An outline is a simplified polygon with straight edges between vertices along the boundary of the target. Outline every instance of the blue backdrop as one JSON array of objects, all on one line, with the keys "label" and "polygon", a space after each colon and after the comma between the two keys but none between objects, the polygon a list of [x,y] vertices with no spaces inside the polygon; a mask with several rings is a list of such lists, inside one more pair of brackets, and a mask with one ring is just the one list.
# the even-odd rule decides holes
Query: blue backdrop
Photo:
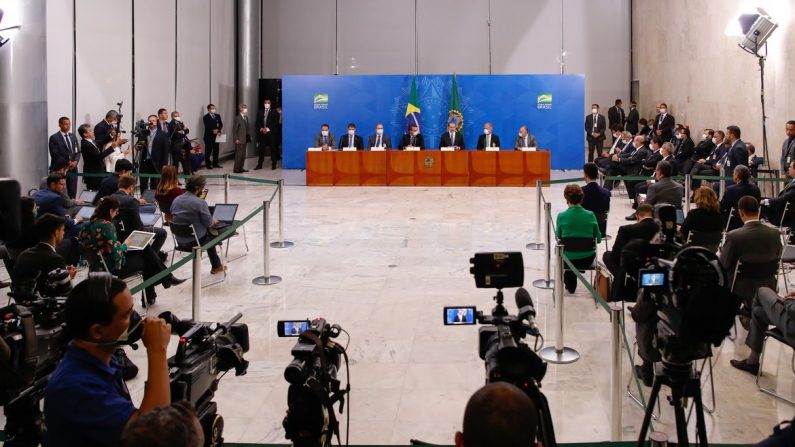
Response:
[{"label": "blue backdrop", "polygon": [[[584,75],[458,75],[457,80],[464,122],[465,147],[475,148],[484,123],[492,122],[494,133],[500,137],[502,149],[512,149],[520,125],[526,124],[542,148],[552,150],[552,169],[580,169],[584,160],[583,125],[584,95]],[[357,124],[357,134],[366,138],[374,132],[376,122],[383,122],[386,134],[392,137],[393,146],[397,146],[405,130],[405,112],[413,75],[324,75],[320,76],[284,76],[283,81],[283,167],[305,169],[305,152],[319,132],[321,123],[328,123],[336,139],[346,133],[349,121]],[[437,148],[441,133],[445,130],[453,75],[417,75],[417,85],[421,114],[421,131],[429,148]]]}]

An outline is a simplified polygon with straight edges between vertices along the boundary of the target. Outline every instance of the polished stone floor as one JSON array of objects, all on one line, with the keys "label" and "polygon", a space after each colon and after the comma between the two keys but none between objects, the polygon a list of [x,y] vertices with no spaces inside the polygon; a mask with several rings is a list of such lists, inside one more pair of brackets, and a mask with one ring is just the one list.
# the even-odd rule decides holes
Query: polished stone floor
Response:
[{"label": "polished stone floor", "polygon": [[[362,187],[304,187],[302,171],[287,171],[285,175],[285,236],[296,243],[291,249],[271,249],[271,274],[284,278],[280,285],[254,286],[251,279],[262,274],[262,219],[258,215],[247,224],[248,256],[230,263],[227,282],[201,290],[201,319],[220,322],[241,311],[251,333],[251,351],[245,356],[251,363],[247,375],[223,377],[216,398],[226,424],[227,441],[285,443],[282,421],[287,407],[287,384],[282,375],[295,340],[276,337],[277,320],[322,317],[343,327],[351,335],[339,337],[348,346],[352,392],[347,407],[350,411],[350,441],[354,444],[408,444],[410,439],[449,444],[460,427],[466,401],[484,381],[484,366],[477,353],[477,327],[443,327],[442,308],[446,305],[475,305],[487,311],[493,306],[493,290],[476,288],[469,271],[469,258],[478,251],[522,250],[525,263],[525,281],[538,310],[537,322],[548,346],[555,343],[555,316],[550,291],[535,289],[529,284],[543,275],[544,252],[524,249],[535,237],[536,189],[532,188]],[[574,364],[550,365],[541,389],[548,398],[558,442],[604,441],[610,439],[610,315],[596,306],[583,286],[565,300],[565,344],[578,350],[582,357]],[[746,332],[741,329],[738,341],[725,340],[715,365],[716,412],[705,417],[710,442],[753,443],[770,433],[775,424],[794,415],[793,407],[758,392],[752,376],[729,367],[729,359],[746,357],[748,350],[742,343]],[[795,394],[790,351],[772,343],[763,379],[774,382],[787,395]],[[149,314],[169,310],[188,319],[191,313],[191,284],[187,283],[160,293]],[[230,201],[241,203],[238,217],[261,204],[272,193],[272,187],[233,182]],[[637,438],[643,412],[622,393],[624,441]],[[614,197],[608,232],[614,234],[630,211],[627,198]],[[660,419],[653,426],[675,439],[672,408],[664,400]],[[144,386],[145,357],[142,349],[130,353],[142,368],[142,374],[129,385],[138,402]],[[543,190],[555,214],[565,208],[560,184]],[[210,186],[209,203],[223,200],[222,186]],[[282,171],[251,171],[251,177],[277,178]],[[277,207],[273,207],[270,240],[276,239]],[[625,384],[630,378],[630,365],[625,352],[622,358]],[[242,241],[232,242],[230,257],[244,252]],[[577,177],[579,172],[554,172],[554,178]],[[189,264],[175,273],[182,278],[191,275]],[[627,326],[629,342],[635,339],[632,321]],[[209,262],[205,260],[203,281],[209,281]],[[515,310],[511,290],[506,295],[509,309]]]}]

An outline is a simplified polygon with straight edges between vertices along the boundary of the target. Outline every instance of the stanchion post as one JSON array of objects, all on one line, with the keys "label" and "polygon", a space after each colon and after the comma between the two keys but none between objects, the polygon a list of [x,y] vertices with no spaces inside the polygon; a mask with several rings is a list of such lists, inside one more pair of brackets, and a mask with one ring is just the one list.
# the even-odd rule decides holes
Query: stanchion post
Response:
[{"label": "stanchion post", "polygon": [[201,265],[202,251],[201,246],[197,246],[192,249],[193,256],[192,263],[192,319],[195,321],[201,321]]},{"label": "stanchion post", "polygon": [[224,203],[229,203],[229,195],[230,183],[229,174],[225,172],[224,177]]},{"label": "stanchion post", "polygon": [[269,220],[270,200],[263,201],[263,276],[256,277],[252,281],[253,284],[260,285],[273,285],[281,282],[282,278],[278,276],[274,276],[270,275],[270,258],[269,229]]},{"label": "stanchion post", "polygon": [[528,243],[526,246],[527,249],[534,250],[541,250],[545,247],[541,241],[541,228],[542,200],[542,186],[543,188],[542,180],[537,180],[536,185],[537,196],[536,219],[536,233],[535,231],[536,241],[533,243]]},{"label": "stanchion post", "polygon": [[274,242],[270,244],[271,247],[276,248],[288,248],[294,246],[294,243],[290,241],[286,241],[283,234],[284,220],[284,185],[285,187],[284,179],[280,179],[278,187],[279,215],[279,240]]},{"label": "stanchion post", "polygon": [[604,174],[600,171],[598,171],[598,182],[600,186],[604,187]]},{"label": "stanchion post", "polygon": [[[780,186],[781,186],[779,181],[770,182],[773,184],[772,190],[773,188],[773,197],[778,197],[778,196],[780,192]],[[781,178],[781,170],[777,169],[773,169],[773,175],[775,179]],[[784,169],[784,167],[781,168]]]},{"label": "stanchion post", "polygon": [[555,248],[556,266],[554,282],[554,289],[556,316],[556,339],[555,346],[549,346],[542,349],[538,353],[540,357],[550,363],[559,364],[563,364],[572,363],[578,360],[580,356],[578,352],[574,349],[564,345],[564,295],[563,291],[564,285],[563,279],[564,273],[563,248],[563,244],[557,244]]},{"label": "stanchion post", "polygon": [[551,252],[550,254],[551,246],[551,237],[552,233],[551,222],[551,202],[545,202],[544,204],[545,226],[545,233],[546,243],[542,245],[544,250],[545,268],[544,270],[545,274],[544,278],[536,280],[532,283],[534,287],[542,289],[553,289],[555,281],[551,279]]},{"label": "stanchion post", "polygon": [[690,209],[690,198],[692,194],[691,187],[691,174],[687,173],[689,174],[685,174],[684,186],[685,190],[684,198],[685,204],[684,209],[686,215]]},{"label": "stanchion post", "polygon": [[726,186],[726,180],[722,171],[721,173],[721,178],[719,182],[720,188],[719,199],[722,199],[725,192]]},{"label": "stanchion post", "polygon": [[621,335],[622,306],[616,303],[610,303],[611,323],[611,393],[611,441],[616,442],[620,442],[622,437],[622,401],[623,395],[621,389],[622,366],[621,343],[622,338]]}]

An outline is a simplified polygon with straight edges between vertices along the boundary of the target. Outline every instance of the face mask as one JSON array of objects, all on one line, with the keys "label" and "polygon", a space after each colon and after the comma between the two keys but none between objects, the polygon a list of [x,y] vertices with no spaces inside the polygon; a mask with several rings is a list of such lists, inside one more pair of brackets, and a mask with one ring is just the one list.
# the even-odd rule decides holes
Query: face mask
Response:
[{"label": "face mask", "polygon": [[412,136],[417,136],[419,133],[419,131],[414,131],[410,134],[412,134]]},{"label": "face mask", "polygon": [[84,340],[82,341],[101,346],[109,346],[132,345],[140,340],[143,330],[143,318],[135,311],[133,311],[130,317],[130,322],[127,329],[114,341],[102,341],[96,342],[88,340]]},{"label": "face mask", "polygon": [[241,109],[241,113],[243,114],[247,114],[247,108],[243,108],[245,109]]},{"label": "face mask", "polygon": [[702,140],[707,140],[708,138],[708,134],[703,134],[702,136]]},{"label": "face mask", "polygon": [[630,140],[622,140],[625,146],[626,145],[628,144],[632,141]]},{"label": "face mask", "polygon": [[524,138],[524,136],[521,132],[517,134],[519,135],[518,136],[522,138]]},{"label": "face mask", "polygon": [[174,117],[173,119],[178,122],[181,122],[181,117]]},{"label": "face mask", "polygon": [[483,129],[483,133],[486,135],[489,135],[490,134],[490,130],[488,129]]},{"label": "face mask", "polygon": [[592,112],[593,114],[597,114],[598,113],[598,109],[594,108],[593,107]]},{"label": "face mask", "polygon": [[666,114],[667,110],[665,109],[660,109],[660,113],[662,114]]},{"label": "face mask", "polygon": [[265,103],[267,104],[264,104],[264,109],[268,110],[271,106],[269,103]]},{"label": "face mask", "polygon": [[353,136],[355,134],[355,130],[348,130],[348,134],[349,136]]},{"label": "face mask", "polygon": [[613,135],[614,138],[619,138],[620,136],[619,134],[615,133]]},{"label": "face mask", "polygon": [[329,135],[329,131],[326,130],[322,130],[321,132],[322,136],[327,136]]},{"label": "face mask", "polygon": [[383,133],[383,129],[376,129],[376,134],[378,135],[382,135]]},{"label": "face mask", "polygon": [[713,137],[711,141],[712,141],[713,144],[718,144],[718,139]]},{"label": "face mask", "polygon": [[210,109],[209,112],[213,114],[216,113],[216,109],[212,108],[214,109]]}]

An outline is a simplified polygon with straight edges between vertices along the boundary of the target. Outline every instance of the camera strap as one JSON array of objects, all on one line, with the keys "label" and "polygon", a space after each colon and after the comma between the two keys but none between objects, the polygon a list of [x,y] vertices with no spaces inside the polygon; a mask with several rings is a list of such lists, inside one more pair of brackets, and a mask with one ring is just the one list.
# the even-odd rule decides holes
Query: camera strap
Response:
[{"label": "camera strap", "polygon": [[[327,410],[329,418],[330,426],[333,435],[337,436],[338,444],[341,445],[339,426],[333,407],[333,400],[329,398],[327,391],[323,387],[319,380],[310,378],[303,384],[313,392]],[[300,335],[300,337],[309,340],[315,345],[320,360],[322,373],[325,376],[327,369],[327,360],[323,343],[321,339],[313,332],[307,331]]]}]

